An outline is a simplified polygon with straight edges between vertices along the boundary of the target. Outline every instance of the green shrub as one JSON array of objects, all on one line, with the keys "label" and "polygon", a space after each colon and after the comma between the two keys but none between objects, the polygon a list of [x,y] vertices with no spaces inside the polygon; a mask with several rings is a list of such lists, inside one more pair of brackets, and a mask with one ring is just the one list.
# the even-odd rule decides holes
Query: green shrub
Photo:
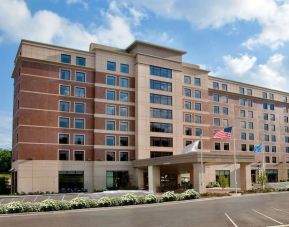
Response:
[{"label": "green shrub", "polygon": [[122,205],[122,201],[120,197],[111,197],[110,200],[111,198],[111,202],[112,206],[121,206]]},{"label": "green shrub", "polygon": [[180,201],[185,200],[185,199],[182,193],[178,194],[176,194],[176,201]]},{"label": "green shrub", "polygon": [[6,212],[9,213],[22,213],[24,210],[23,203],[18,201],[16,202],[11,202],[5,205],[6,209]]},{"label": "green shrub", "polygon": [[137,199],[136,195],[129,193],[125,195],[120,198],[121,200],[121,204],[124,205],[133,205],[137,204]]},{"label": "green shrub", "polygon": [[75,198],[71,200],[70,203],[72,208],[77,209],[89,208],[89,206],[88,199],[86,198]]},{"label": "green shrub", "polygon": [[55,200],[51,199],[47,199],[41,202],[40,203],[40,211],[56,211],[60,209],[59,204],[59,202]]},{"label": "green shrub", "polygon": [[182,193],[182,195],[185,200],[196,199],[200,198],[200,194],[194,190],[193,189],[190,189],[186,190],[186,191]]},{"label": "green shrub", "polygon": [[59,200],[61,201],[55,201],[57,206],[59,210],[70,210],[71,209],[71,205],[69,201],[63,200]]},{"label": "green shrub", "polygon": [[149,194],[145,196],[144,199],[144,203],[148,203],[148,204],[152,203],[156,203],[158,201],[158,197],[154,194]]},{"label": "green shrub", "polygon": [[7,213],[6,206],[1,204],[0,205],[0,214],[4,214]]},{"label": "green shrub", "polygon": [[113,203],[111,198],[109,197],[103,197],[97,200],[97,206],[102,207],[108,207],[113,206]]},{"label": "green shrub", "polygon": [[220,187],[220,186],[219,182],[209,182],[207,186],[205,187],[208,188]]},{"label": "green shrub", "polygon": [[39,212],[40,210],[40,203],[36,202],[26,202],[22,203],[23,205],[23,212]]},{"label": "green shrub", "polygon": [[172,191],[169,191],[165,192],[165,193],[161,195],[161,201],[164,202],[171,201],[175,201],[176,199],[176,194]]},{"label": "green shrub", "polygon": [[219,185],[223,188],[225,188],[229,186],[229,179],[226,177],[222,175],[220,175],[218,181]]}]

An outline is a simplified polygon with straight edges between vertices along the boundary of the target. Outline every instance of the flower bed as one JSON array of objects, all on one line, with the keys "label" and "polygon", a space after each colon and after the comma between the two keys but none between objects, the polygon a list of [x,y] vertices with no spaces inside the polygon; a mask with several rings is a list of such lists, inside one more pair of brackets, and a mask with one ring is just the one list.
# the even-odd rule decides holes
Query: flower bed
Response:
[{"label": "flower bed", "polygon": [[176,194],[171,191],[163,194],[159,196],[154,194],[150,194],[143,196],[138,196],[134,194],[130,193],[119,197],[103,197],[99,199],[91,199],[79,197],[80,198],[75,198],[70,201],[62,201],[50,199],[45,200],[41,202],[13,202],[6,204],[0,204],[0,214],[18,213],[31,212],[37,212],[56,211],[63,210],[82,209],[86,208],[107,207],[120,206],[142,204],[147,204],[165,202],[180,200],[186,200],[197,199],[200,197],[199,193],[193,190],[194,189],[190,189],[182,193]]}]

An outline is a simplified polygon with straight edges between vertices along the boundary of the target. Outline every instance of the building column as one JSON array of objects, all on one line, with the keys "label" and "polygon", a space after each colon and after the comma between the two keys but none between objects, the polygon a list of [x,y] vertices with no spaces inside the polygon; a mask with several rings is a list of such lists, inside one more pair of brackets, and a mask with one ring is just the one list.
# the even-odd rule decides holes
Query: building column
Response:
[{"label": "building column", "polygon": [[[206,192],[205,179],[205,165],[203,165],[203,170],[200,163],[197,163],[193,164],[193,186],[196,191],[200,193],[204,193]],[[201,182],[202,180],[201,178],[202,174],[203,172],[203,182]]]},{"label": "building column", "polygon": [[160,167],[158,166],[148,166],[148,180],[149,188],[149,192],[154,193],[158,192],[157,190],[160,186]]},{"label": "building column", "polygon": [[144,189],[144,170],[140,168],[136,168],[135,170],[136,178],[136,182],[139,190],[140,189]]},{"label": "building column", "polygon": [[244,163],[240,164],[240,185],[241,191],[249,190],[252,189],[251,174],[251,166],[249,164],[245,164]]}]

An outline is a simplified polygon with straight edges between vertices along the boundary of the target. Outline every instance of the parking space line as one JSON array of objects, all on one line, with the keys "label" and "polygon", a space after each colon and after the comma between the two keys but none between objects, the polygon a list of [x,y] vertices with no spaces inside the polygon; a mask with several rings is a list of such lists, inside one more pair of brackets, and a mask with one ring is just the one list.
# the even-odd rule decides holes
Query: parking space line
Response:
[{"label": "parking space line", "polygon": [[286,211],[279,209],[273,207],[273,209],[279,211],[289,214],[289,212],[287,211]]},{"label": "parking space line", "polygon": [[283,225],[283,223],[279,221],[277,221],[277,220],[262,213],[254,209],[251,210],[271,220],[281,225]]},{"label": "parking space line", "polygon": [[239,227],[237,225],[230,217],[226,212],[225,215],[230,221],[234,226],[235,227]]},{"label": "parking space line", "polygon": [[284,224],[286,225],[278,225],[266,226],[269,227],[289,227],[289,224]]}]

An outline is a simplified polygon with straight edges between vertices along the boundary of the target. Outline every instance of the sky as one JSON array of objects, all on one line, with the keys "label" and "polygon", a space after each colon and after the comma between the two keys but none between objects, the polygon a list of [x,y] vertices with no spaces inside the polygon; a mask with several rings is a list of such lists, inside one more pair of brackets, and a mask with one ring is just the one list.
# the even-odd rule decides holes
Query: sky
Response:
[{"label": "sky", "polygon": [[84,50],[88,50],[89,44],[93,42],[121,48],[125,48],[136,39],[184,50],[188,52],[182,60],[190,63],[198,64],[203,68],[209,70],[211,75],[289,92],[289,6],[289,0],[165,0],[113,0],[109,1],[95,0],[0,0],[0,73],[1,77],[0,90],[1,103],[0,108],[0,148],[11,147],[11,137],[13,102],[13,80],[11,76],[14,65],[14,59],[21,39],[26,39]]}]

